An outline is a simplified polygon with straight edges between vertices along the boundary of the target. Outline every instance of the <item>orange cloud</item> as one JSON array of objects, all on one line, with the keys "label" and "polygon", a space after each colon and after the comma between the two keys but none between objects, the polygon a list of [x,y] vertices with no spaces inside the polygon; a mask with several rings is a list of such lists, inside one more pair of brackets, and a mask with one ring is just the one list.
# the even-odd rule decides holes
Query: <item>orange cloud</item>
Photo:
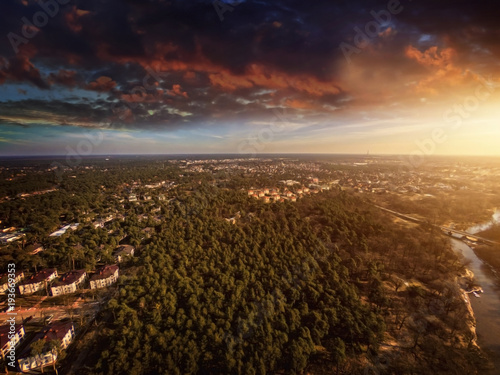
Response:
[{"label": "orange cloud", "polygon": [[388,27],[388,28],[378,34],[380,36],[378,37],[386,38],[396,34],[396,31],[390,27]]},{"label": "orange cloud", "polygon": [[51,73],[49,76],[48,80],[51,85],[54,84],[58,84],[70,87],[75,87],[77,84],[76,76],[77,78],[77,72],[73,70],[69,70],[61,69],[56,73]]},{"label": "orange cloud", "polygon": [[96,91],[101,92],[105,92],[110,91],[116,87],[117,83],[110,78],[111,77],[101,76],[95,81],[88,84],[85,88],[88,90]]},{"label": "orange cloud", "polygon": [[408,46],[405,51],[405,55],[409,58],[428,68],[431,73],[427,77],[420,80],[416,87],[417,92],[425,94],[435,95],[444,90],[463,84],[473,76],[468,69],[464,69],[455,65],[454,61],[456,57],[456,51],[451,48],[446,48],[439,51],[438,47],[434,46],[422,52],[412,46]]},{"label": "orange cloud", "polygon": [[31,57],[36,54],[36,49],[28,47],[20,49],[19,54],[8,60],[2,57],[0,59],[0,84],[2,84],[6,81],[14,81],[19,82],[26,81],[30,82],[36,86],[45,89],[49,88],[49,84],[45,80],[40,71],[31,60]]},{"label": "orange cloud", "polygon": [[437,46],[431,47],[424,52],[422,52],[410,45],[406,48],[405,53],[407,57],[415,60],[419,63],[425,66],[434,66],[444,68],[450,65],[455,57],[457,52],[451,48],[443,49],[440,53]]},{"label": "orange cloud", "polygon": [[337,84],[330,82],[322,82],[313,77],[305,76],[292,76],[285,73],[270,69],[258,64],[253,64],[248,67],[245,75],[235,75],[227,70],[223,70],[216,73],[208,74],[212,84],[231,91],[240,88],[248,88],[258,86],[274,89],[292,89],[316,96],[322,96],[326,94],[339,94],[341,91]]},{"label": "orange cloud", "polygon": [[253,83],[248,80],[247,77],[234,75],[226,71],[221,72],[209,74],[209,78],[212,84],[213,85],[231,91],[235,90],[239,88],[249,88],[254,86]]},{"label": "orange cloud", "polygon": [[187,98],[188,98],[187,92],[183,92],[181,89],[181,86],[178,84],[174,84],[172,88],[172,90],[167,90],[168,94],[175,96],[181,96]]},{"label": "orange cloud", "polygon": [[338,94],[342,91],[337,83],[320,81],[316,78],[306,75],[294,76],[260,64],[252,64],[247,67],[245,74],[235,74],[226,68],[213,63],[202,54],[200,46],[195,53],[189,60],[183,61],[176,59],[166,58],[165,56],[179,49],[175,45],[169,43],[164,45],[157,45],[152,57],[134,56],[114,56],[109,54],[107,45],[99,45],[97,53],[98,57],[123,64],[128,63],[138,63],[146,69],[152,69],[158,72],[185,72],[188,78],[197,72],[207,74],[212,85],[221,89],[231,91],[241,88],[249,88],[257,86],[273,89],[291,89],[317,96],[322,96],[328,94]]},{"label": "orange cloud", "polygon": [[79,9],[75,6],[73,6],[70,10],[70,11],[66,13],[64,17],[67,25],[73,32],[77,33],[81,31],[83,27],[80,19],[84,16],[91,13],[90,11],[87,11]]},{"label": "orange cloud", "polygon": [[290,108],[297,109],[308,109],[312,110],[317,109],[320,107],[311,102],[297,99],[286,99],[284,104],[288,107]]},{"label": "orange cloud", "polygon": [[151,94],[149,93],[145,93],[142,91],[138,91],[133,93],[127,94],[122,94],[121,97],[123,100],[129,103],[151,103],[161,101],[162,93],[159,89],[158,95]]}]

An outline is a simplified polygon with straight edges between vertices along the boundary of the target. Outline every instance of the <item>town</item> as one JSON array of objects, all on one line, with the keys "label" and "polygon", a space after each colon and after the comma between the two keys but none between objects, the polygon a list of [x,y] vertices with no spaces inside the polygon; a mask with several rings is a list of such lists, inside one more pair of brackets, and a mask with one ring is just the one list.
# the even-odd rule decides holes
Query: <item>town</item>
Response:
[{"label": "town", "polygon": [[[394,209],[428,200],[433,204],[439,199],[459,198],[462,192],[474,190],[486,196],[491,193],[492,201],[474,203],[490,207],[500,203],[495,201],[494,186],[500,178],[500,166],[479,166],[439,159],[418,170],[404,170],[395,158],[360,157],[300,159],[294,157],[264,158],[185,159],[179,158],[151,161],[148,157],[124,172],[119,162],[112,159],[89,159],[79,166],[56,171],[49,164],[30,167],[15,164],[0,169],[1,176],[6,183],[0,198],[1,209],[0,260],[5,273],[0,276],[1,310],[0,318],[6,322],[15,313],[15,334],[8,323],[0,327],[2,355],[4,360],[14,347],[16,354],[16,370],[23,372],[51,366],[55,369],[66,358],[78,358],[78,341],[100,317],[101,311],[136,274],[136,258],[170,217],[168,213],[180,209],[188,219],[196,217],[198,207],[218,191],[231,192],[247,199],[249,208],[261,204],[290,204],[329,191],[352,193],[361,197],[369,195],[374,203],[386,206],[389,198]],[[476,217],[446,217],[434,218],[438,223],[463,227],[484,218],[480,215]],[[233,225],[256,214],[236,211],[220,211],[221,219]],[[6,265],[13,262],[16,266],[15,277],[15,306],[9,305],[7,297],[10,287]],[[74,193],[77,184],[84,180],[92,181],[87,198],[76,199]],[[53,178],[63,176],[63,180]]]}]

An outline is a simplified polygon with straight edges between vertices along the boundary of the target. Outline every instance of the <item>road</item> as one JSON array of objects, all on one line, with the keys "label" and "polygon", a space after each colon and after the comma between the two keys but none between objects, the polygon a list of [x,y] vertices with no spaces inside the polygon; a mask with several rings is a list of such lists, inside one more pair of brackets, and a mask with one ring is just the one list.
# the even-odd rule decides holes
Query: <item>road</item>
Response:
[{"label": "road", "polygon": [[[97,309],[98,302],[94,302],[90,303],[83,301],[76,301],[72,305],[66,306],[60,305],[44,307],[39,307],[40,303],[35,306],[28,308],[16,308],[13,312],[17,314],[16,317],[16,321],[18,320],[22,321],[30,316],[33,316],[33,318],[37,318],[50,315],[54,315],[53,320],[56,321],[68,317],[70,314],[70,310],[74,310],[73,311],[76,316],[75,310],[81,309],[83,306],[88,307],[92,309]],[[13,316],[8,314],[7,312],[2,312],[0,315],[0,321],[5,321]]]}]

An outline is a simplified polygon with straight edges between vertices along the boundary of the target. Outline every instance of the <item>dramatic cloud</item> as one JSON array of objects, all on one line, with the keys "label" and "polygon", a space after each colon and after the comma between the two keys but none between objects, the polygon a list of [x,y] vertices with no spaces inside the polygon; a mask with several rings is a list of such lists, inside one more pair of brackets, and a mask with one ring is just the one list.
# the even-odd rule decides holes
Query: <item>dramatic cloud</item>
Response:
[{"label": "dramatic cloud", "polygon": [[116,87],[117,83],[110,78],[111,77],[101,76],[96,81],[92,82],[89,83],[85,88],[88,90],[96,91],[101,92],[106,92],[110,91]]},{"label": "dramatic cloud", "polygon": [[496,1],[485,0],[477,4],[463,1],[399,1],[398,12],[390,13],[388,2],[371,0],[338,3],[322,0],[311,3],[297,0],[257,1],[241,0],[221,17],[210,0],[166,1],[76,0],[50,8],[39,2],[28,0],[4,0],[0,5],[0,126],[63,126],[156,131],[191,131],[200,127],[210,131],[239,133],[251,131],[255,124],[269,122],[277,111],[286,110],[289,117],[303,128],[319,126],[334,132],[344,124],[376,119],[382,121],[424,114],[430,118],[440,118],[450,105],[473,92],[478,84],[488,78],[495,86],[499,81],[498,62],[500,58],[500,26],[496,17],[499,7]]}]

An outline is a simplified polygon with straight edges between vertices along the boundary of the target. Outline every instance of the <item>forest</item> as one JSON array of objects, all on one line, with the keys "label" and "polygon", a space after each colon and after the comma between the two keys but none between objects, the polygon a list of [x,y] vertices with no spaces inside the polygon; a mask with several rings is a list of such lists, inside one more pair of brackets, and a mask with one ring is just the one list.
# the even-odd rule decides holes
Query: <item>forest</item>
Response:
[{"label": "forest", "polygon": [[[275,183],[284,176],[250,178],[243,175],[229,176],[222,172],[217,175],[186,173],[171,164],[116,164],[108,169],[68,171],[62,180],[51,182],[57,190],[48,194],[4,201],[0,206],[0,215],[4,225],[28,227],[25,241],[2,247],[0,258],[2,265],[14,261],[20,269],[30,273],[41,267],[57,267],[60,272],[83,268],[90,271],[100,264],[112,264],[112,250],[124,241],[137,247],[136,257],[120,266],[120,282],[108,290],[104,307],[89,330],[92,334],[77,338],[91,348],[84,368],[78,372],[86,375],[141,374],[452,374],[478,373],[483,358],[471,329],[473,322],[455,279],[465,272],[463,263],[450,248],[448,241],[430,226],[407,227],[397,223],[371,205],[370,201],[347,192],[335,190],[304,198],[295,203],[268,204],[247,197],[244,188]],[[169,200],[160,200],[160,191],[154,191],[150,201],[128,202],[127,198],[132,189],[140,195],[144,193],[143,184],[163,180],[182,181],[174,187],[161,190]],[[55,238],[47,236],[63,223],[80,222],[78,229]],[[34,255],[27,252],[26,245],[35,241],[44,244],[45,251]],[[91,222],[112,213],[116,218],[102,227],[94,227]],[[13,181],[9,189],[18,193],[20,181]],[[63,368],[70,367],[72,355],[62,362]],[[33,191],[40,187],[31,176]],[[235,225],[224,219],[237,216]]]},{"label": "forest", "polygon": [[[334,192],[302,200],[299,204],[268,205],[251,202],[240,194],[202,185],[195,194],[171,208],[154,236],[134,261],[135,273],[121,278],[121,284],[101,317],[102,330],[96,343],[107,342],[106,346],[99,349],[99,358],[90,374],[258,374],[280,373],[293,374],[313,373],[360,374],[365,372],[406,374],[421,373],[474,373],[480,354],[469,326],[471,320],[454,280],[454,275],[463,271],[463,265],[449,248],[446,241],[429,228],[399,229],[364,202],[345,193]],[[239,211],[242,217],[234,226],[224,221],[221,214],[226,210]]]}]

